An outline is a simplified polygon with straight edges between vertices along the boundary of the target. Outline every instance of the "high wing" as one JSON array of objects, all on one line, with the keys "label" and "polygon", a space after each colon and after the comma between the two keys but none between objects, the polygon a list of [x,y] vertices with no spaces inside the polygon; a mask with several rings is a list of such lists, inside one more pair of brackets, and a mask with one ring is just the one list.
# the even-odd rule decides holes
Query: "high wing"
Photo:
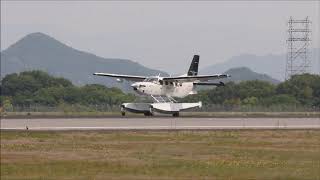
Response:
[{"label": "high wing", "polygon": [[191,76],[187,76],[171,77],[163,77],[162,81],[163,80],[166,81],[170,81],[187,82],[200,81],[200,82],[219,79],[230,77],[229,75],[223,74],[216,74],[214,75],[203,75]]},{"label": "high wing", "polygon": [[94,73],[93,75],[101,76],[114,77],[112,78],[124,79],[128,81],[142,81],[146,79],[148,77],[144,76],[140,76],[126,75],[118,74],[102,73]]}]

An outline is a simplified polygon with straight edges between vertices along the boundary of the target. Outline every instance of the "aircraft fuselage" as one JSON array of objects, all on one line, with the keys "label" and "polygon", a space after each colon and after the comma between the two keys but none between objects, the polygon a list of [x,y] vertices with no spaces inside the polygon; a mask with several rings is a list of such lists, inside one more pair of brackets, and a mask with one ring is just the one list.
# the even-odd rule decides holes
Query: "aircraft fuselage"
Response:
[{"label": "aircraft fuselage", "polygon": [[151,82],[138,82],[134,83],[131,85],[136,93],[143,95],[163,96],[175,97],[182,98],[187,96],[188,95],[196,93],[193,91],[194,87],[193,82],[184,82],[180,83],[174,82],[153,81]]}]

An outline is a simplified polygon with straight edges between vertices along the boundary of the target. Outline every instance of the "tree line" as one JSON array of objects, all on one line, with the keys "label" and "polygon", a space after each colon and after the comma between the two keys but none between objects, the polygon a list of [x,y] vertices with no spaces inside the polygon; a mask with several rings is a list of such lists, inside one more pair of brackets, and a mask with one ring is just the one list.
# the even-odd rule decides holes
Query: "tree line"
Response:
[{"label": "tree line", "polygon": [[[27,72],[15,73],[7,75],[1,80],[0,91],[1,89],[1,96],[0,98],[2,107],[8,108],[18,106],[40,105],[54,107],[64,104],[88,106],[97,105],[102,105],[117,106],[124,102],[139,101],[139,97],[132,94],[123,93],[119,88],[109,88],[105,86],[96,84],[92,84],[79,87],[74,85],[67,79],[50,76],[48,73],[41,71],[25,71]],[[199,91],[197,95],[191,95],[179,101],[183,102],[193,102],[202,101],[205,106],[215,105],[238,106],[260,106],[267,107],[276,105],[289,106],[320,107],[320,76],[310,74],[294,75],[288,80],[276,85],[263,81],[253,80],[255,81],[245,81],[238,83],[229,82],[222,86],[217,87],[213,89]]]},{"label": "tree line", "polygon": [[68,80],[63,78],[59,78],[51,76],[45,72],[36,70],[38,71],[30,71],[22,72],[19,74],[15,73],[7,75],[1,80],[1,104],[4,106],[28,106],[38,104],[36,105],[51,106],[57,106],[63,104],[96,105],[118,105],[123,102],[132,101],[135,99],[134,95],[123,93],[119,88],[109,88],[105,86],[96,84],[92,84],[79,87],[74,85]]}]

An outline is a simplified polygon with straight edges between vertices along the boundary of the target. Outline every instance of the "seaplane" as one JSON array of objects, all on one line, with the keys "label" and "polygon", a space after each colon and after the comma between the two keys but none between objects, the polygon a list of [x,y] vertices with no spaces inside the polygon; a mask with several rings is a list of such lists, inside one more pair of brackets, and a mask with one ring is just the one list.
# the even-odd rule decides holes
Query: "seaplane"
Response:
[{"label": "seaplane", "polygon": [[116,78],[118,82],[123,82],[124,80],[132,82],[131,86],[138,95],[151,96],[153,100],[153,103],[123,103],[121,106],[121,112],[122,116],[125,116],[126,112],[142,113],[146,116],[153,116],[155,112],[161,113],[170,114],[175,117],[179,116],[179,112],[182,111],[194,108],[202,108],[202,102],[200,101],[196,103],[184,103],[178,102],[175,98],[183,98],[189,95],[197,94],[196,86],[224,86],[224,83],[220,81],[219,83],[211,81],[231,77],[226,74],[198,75],[198,70],[200,55],[194,55],[191,64],[187,73],[181,76],[177,76],[161,77],[160,74],[157,76],[141,76],[118,74],[114,74],[97,72],[92,75],[101,76]]}]

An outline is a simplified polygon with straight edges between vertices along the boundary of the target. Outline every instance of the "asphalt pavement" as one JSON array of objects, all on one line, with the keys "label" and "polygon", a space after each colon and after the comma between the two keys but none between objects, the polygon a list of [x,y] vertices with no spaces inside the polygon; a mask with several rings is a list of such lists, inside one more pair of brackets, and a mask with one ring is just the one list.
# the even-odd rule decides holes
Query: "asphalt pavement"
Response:
[{"label": "asphalt pavement", "polygon": [[148,118],[76,118],[30,119],[1,119],[1,130],[26,130],[24,129],[33,130],[190,130],[230,129],[320,129],[320,118],[182,118],[160,117],[162,118],[154,117]]}]

